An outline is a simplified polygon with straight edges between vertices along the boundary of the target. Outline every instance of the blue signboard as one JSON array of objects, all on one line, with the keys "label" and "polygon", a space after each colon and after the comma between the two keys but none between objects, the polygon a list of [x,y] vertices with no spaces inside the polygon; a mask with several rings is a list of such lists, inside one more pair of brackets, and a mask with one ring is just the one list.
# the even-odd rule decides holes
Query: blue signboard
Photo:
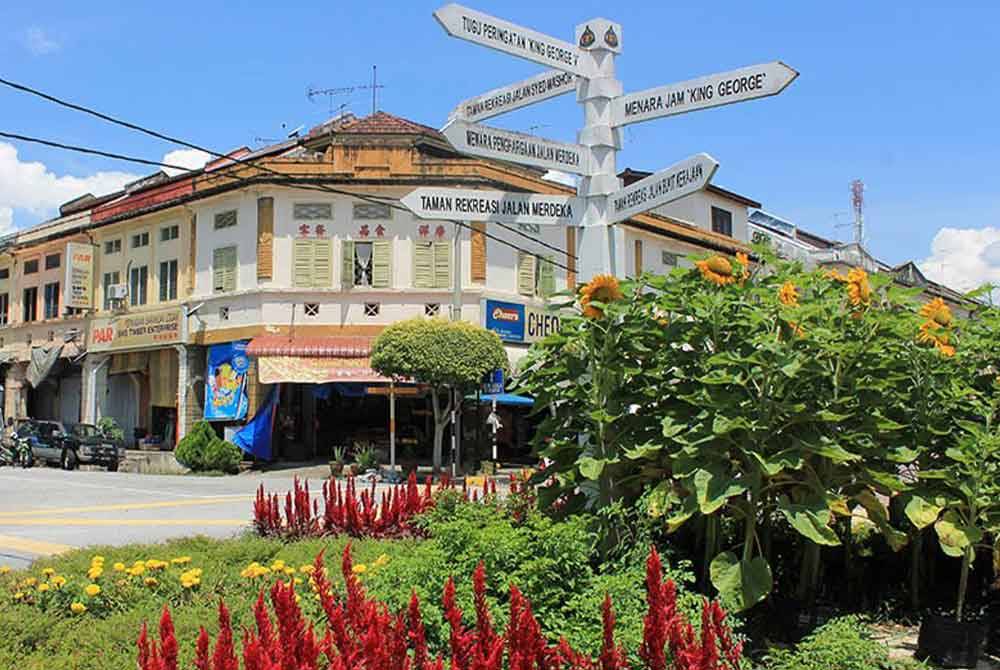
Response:
[{"label": "blue signboard", "polygon": [[247,377],[249,366],[249,360],[246,352],[248,341],[244,340],[229,343],[213,345],[209,348],[204,414],[205,420],[240,420],[246,418],[248,410],[248,401],[246,393]]},{"label": "blue signboard", "polygon": [[525,305],[494,300],[485,300],[485,327],[497,333],[502,340],[513,342],[525,342]]}]

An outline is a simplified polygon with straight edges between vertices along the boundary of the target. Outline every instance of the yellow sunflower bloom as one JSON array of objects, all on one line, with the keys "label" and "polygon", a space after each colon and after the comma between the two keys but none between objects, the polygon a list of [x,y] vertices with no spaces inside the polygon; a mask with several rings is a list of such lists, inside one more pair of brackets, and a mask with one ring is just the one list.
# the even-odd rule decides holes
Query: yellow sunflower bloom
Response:
[{"label": "yellow sunflower bloom", "polygon": [[830,269],[832,270],[827,271],[824,276],[829,279],[843,283],[848,282],[848,277],[835,269]]},{"label": "yellow sunflower bloom", "polygon": [[720,286],[723,286],[734,283],[736,279],[734,275],[732,264],[728,259],[720,255],[715,255],[705,260],[696,261],[695,265],[701,273],[704,279]]},{"label": "yellow sunflower bloom", "polygon": [[940,326],[947,327],[951,325],[953,317],[949,306],[940,298],[937,298],[925,304],[920,310],[920,314]]},{"label": "yellow sunflower bloom", "polygon": [[598,319],[604,316],[603,309],[591,305],[594,300],[605,304],[619,300],[624,297],[616,277],[609,275],[597,275],[580,290],[580,304],[584,316],[593,319]]},{"label": "yellow sunflower bloom", "polygon": [[781,288],[778,295],[779,300],[784,306],[795,307],[799,306],[797,289],[792,282],[786,281]]},{"label": "yellow sunflower bloom", "polygon": [[742,267],[739,279],[742,285],[749,277],[750,260],[747,254],[743,252],[738,252],[736,255],[736,260]]},{"label": "yellow sunflower bloom", "polygon": [[871,297],[871,289],[868,280],[868,274],[861,268],[854,268],[847,275],[848,284],[847,288],[849,299],[852,305],[857,306],[870,303]]},{"label": "yellow sunflower bloom", "polygon": [[70,609],[73,614],[79,615],[84,613],[87,611],[87,607],[83,603],[75,602],[71,604]]}]

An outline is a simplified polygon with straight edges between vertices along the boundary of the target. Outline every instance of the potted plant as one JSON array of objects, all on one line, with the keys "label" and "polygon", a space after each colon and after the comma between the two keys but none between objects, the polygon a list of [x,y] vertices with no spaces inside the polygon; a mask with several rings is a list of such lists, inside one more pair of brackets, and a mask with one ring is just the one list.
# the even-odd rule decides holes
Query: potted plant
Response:
[{"label": "potted plant", "polygon": [[342,446],[335,446],[332,450],[329,465],[331,477],[339,477],[343,472],[346,460],[346,449]]},{"label": "potted plant", "polygon": [[960,421],[962,432],[959,441],[919,474],[918,489],[906,504],[906,515],[920,529],[933,524],[942,551],[948,556],[961,559],[960,575],[954,617],[932,614],[924,617],[919,634],[917,656],[945,667],[975,667],[983,649],[989,624],[968,618],[966,599],[970,569],[987,535],[995,534],[1000,524],[1000,431],[995,424],[997,401],[987,404],[977,402],[982,421]]},{"label": "potted plant", "polygon": [[357,468],[358,474],[362,474],[374,469],[377,470],[379,466],[378,456],[373,446],[367,445],[355,452],[355,464]]}]

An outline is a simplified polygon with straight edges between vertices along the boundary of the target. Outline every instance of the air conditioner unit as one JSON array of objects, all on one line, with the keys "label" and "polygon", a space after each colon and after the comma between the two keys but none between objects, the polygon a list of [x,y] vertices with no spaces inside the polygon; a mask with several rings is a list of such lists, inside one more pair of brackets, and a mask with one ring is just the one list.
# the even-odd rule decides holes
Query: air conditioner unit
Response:
[{"label": "air conditioner unit", "polygon": [[115,284],[108,287],[108,298],[112,300],[125,300],[128,295],[128,287],[124,284]]}]

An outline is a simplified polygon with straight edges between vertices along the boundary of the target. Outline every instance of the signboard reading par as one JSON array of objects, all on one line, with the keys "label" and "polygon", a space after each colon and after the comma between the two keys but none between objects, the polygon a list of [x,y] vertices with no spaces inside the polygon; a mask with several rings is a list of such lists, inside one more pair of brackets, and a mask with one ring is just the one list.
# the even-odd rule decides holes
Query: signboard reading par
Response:
[{"label": "signboard reading par", "polygon": [[708,154],[700,153],[638,181],[631,185],[608,196],[608,223],[615,223],[673,201],[700,190],[707,186],[718,167],[718,163]]},{"label": "signboard reading par", "polygon": [[582,220],[584,207],[580,199],[572,196],[532,194],[479,190],[420,187],[403,197],[401,203],[421,219],[454,219],[468,221],[491,221],[513,224],[569,225],[579,225]]},{"label": "signboard reading par", "polygon": [[94,248],[91,244],[75,243],[67,243],[65,256],[66,262],[65,285],[67,289],[64,295],[65,307],[80,309],[92,309],[94,262]]},{"label": "signboard reading par", "polygon": [[441,131],[459,153],[469,154],[578,174],[586,174],[587,150],[582,145],[566,143],[545,139],[530,135],[467,122],[459,119],[453,119]]}]

